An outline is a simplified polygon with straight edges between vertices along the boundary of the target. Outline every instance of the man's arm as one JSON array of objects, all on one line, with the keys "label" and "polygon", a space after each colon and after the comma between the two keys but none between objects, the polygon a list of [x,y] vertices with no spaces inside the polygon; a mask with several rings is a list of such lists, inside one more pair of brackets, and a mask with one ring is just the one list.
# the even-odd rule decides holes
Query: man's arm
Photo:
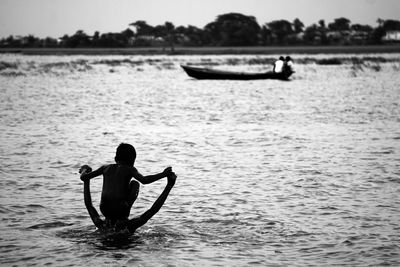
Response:
[{"label": "man's arm", "polygon": [[90,189],[90,180],[86,180],[85,182],[84,180],[84,202],[90,216],[93,222],[97,228],[102,229],[103,229],[104,225],[104,221],[102,220],[101,219],[99,214],[95,208],[93,206],[91,198]]},{"label": "man's arm", "polygon": [[127,227],[130,232],[133,232],[138,228],[142,226],[156,214],[160,209],[162,207],[170,192],[175,183],[177,176],[172,171],[168,176],[168,182],[162,193],[154,203],[151,208],[144,213],[140,216],[132,219],[128,221],[128,223]]},{"label": "man's arm", "polygon": [[172,171],[172,167],[168,167],[162,172],[154,175],[150,175],[144,176],[138,172],[136,168],[133,167],[132,170],[132,176],[137,180],[143,184],[149,184],[154,182],[158,180],[168,176]]}]

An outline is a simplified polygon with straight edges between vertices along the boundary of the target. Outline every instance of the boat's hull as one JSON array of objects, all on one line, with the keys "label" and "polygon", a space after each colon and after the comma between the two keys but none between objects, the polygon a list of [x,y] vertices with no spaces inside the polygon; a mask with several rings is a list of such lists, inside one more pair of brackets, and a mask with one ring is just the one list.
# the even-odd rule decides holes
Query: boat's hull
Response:
[{"label": "boat's hull", "polygon": [[198,79],[203,79],[226,80],[249,80],[270,79],[287,80],[292,73],[275,73],[271,72],[259,73],[246,73],[238,72],[224,71],[212,69],[187,66],[181,65],[181,66],[189,76]]}]

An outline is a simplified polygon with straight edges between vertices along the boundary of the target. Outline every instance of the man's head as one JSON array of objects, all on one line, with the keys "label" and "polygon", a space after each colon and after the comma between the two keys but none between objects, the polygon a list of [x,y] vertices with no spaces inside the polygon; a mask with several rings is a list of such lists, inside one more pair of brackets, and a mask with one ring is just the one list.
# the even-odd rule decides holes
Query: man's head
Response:
[{"label": "man's head", "polygon": [[134,163],[136,158],[136,151],[134,147],[132,145],[124,143],[121,143],[117,148],[116,152],[115,161],[118,162],[124,162],[128,164],[133,166]]}]

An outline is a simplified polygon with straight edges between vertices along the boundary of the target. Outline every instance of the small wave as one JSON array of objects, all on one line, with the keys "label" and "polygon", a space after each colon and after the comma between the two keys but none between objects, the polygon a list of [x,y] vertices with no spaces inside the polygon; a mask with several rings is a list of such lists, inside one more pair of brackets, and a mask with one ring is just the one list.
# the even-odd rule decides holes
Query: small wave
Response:
[{"label": "small wave", "polygon": [[374,151],[370,152],[371,154],[376,155],[381,155],[390,154],[394,154],[395,152],[394,148],[387,148],[386,150],[380,151]]},{"label": "small wave", "polygon": [[29,227],[26,228],[29,229],[45,229],[56,228],[68,226],[74,225],[72,223],[68,223],[57,221],[56,222],[44,223],[33,225]]},{"label": "small wave", "polygon": [[[22,206],[24,207],[20,209],[25,211],[24,212],[26,215],[26,213],[30,213],[37,212],[37,211],[42,209],[46,209],[46,207],[38,204],[29,204],[24,206]],[[33,188],[35,187],[30,187]]]},{"label": "small wave", "polygon": [[0,214],[4,214],[12,212],[12,210],[7,208],[2,205],[0,205]]},{"label": "small wave", "polygon": [[138,237],[138,236],[127,231],[113,232],[104,232],[96,230],[92,227],[88,226],[89,227],[81,227],[73,229],[68,229],[57,233],[57,237],[68,239],[75,242],[88,244],[98,250],[107,251],[113,251],[123,249],[134,248],[138,244],[143,242],[142,237]]},{"label": "small wave", "polygon": [[25,208],[34,209],[39,209],[46,208],[42,205],[38,204],[29,204],[27,205],[11,205],[12,208],[19,209],[27,209]]},{"label": "small wave", "polygon": [[[182,237],[182,234],[178,233],[179,230],[173,231],[168,227],[160,226],[148,227],[138,230],[139,233],[131,233],[127,230],[119,231],[114,231],[104,232],[97,229],[92,225],[86,226],[70,227],[57,231],[56,236],[64,239],[68,239],[74,242],[85,243],[96,248],[96,249],[104,251],[111,251],[136,247],[137,245],[162,246],[168,246],[168,244]],[[69,224],[65,225],[69,226]]]},{"label": "small wave", "polygon": [[[400,183],[400,177],[396,176],[398,177],[388,177],[387,179],[389,182]],[[399,175],[398,173],[397,175]]]},{"label": "small wave", "polygon": [[338,210],[338,208],[331,206],[323,206],[325,207],[321,207],[318,209],[325,210]]},{"label": "small wave", "polygon": [[317,234],[315,233],[309,232],[301,230],[299,230],[295,232],[290,232],[282,235],[288,238],[289,237],[297,237],[312,236]]}]

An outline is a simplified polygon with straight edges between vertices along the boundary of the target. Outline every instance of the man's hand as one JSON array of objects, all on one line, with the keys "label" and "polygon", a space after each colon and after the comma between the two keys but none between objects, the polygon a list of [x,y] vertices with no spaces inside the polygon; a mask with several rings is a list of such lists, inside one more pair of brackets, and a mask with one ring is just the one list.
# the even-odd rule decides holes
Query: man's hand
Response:
[{"label": "man's hand", "polygon": [[171,171],[168,175],[167,177],[168,179],[168,185],[172,186],[170,187],[174,186],[177,177],[175,173]]},{"label": "man's hand", "polygon": [[80,167],[79,172],[81,174],[89,173],[92,172],[92,168],[91,167],[87,165],[84,165]]}]

